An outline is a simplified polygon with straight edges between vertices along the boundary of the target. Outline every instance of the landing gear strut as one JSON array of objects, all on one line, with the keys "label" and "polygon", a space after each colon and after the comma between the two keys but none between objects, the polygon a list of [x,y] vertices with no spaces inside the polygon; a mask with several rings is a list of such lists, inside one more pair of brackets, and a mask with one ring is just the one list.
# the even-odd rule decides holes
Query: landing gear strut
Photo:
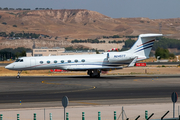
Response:
[{"label": "landing gear strut", "polygon": [[100,76],[101,70],[96,69],[94,70],[88,70],[87,74],[91,77],[95,77],[99,78]]},{"label": "landing gear strut", "polygon": [[20,75],[22,71],[18,71],[18,73],[16,77],[18,80],[20,77]]}]

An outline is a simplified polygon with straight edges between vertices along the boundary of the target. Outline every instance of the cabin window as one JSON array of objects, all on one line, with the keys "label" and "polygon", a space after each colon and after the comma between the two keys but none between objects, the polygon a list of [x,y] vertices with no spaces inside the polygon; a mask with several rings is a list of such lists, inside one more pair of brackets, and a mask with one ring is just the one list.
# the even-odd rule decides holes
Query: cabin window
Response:
[{"label": "cabin window", "polygon": [[43,64],[43,61],[40,61],[41,64]]},{"label": "cabin window", "polygon": [[57,60],[55,60],[54,63],[57,63]]},{"label": "cabin window", "polygon": [[68,60],[68,63],[71,63],[71,60]]},{"label": "cabin window", "polygon": [[64,60],[61,60],[61,63],[64,63]]},{"label": "cabin window", "polygon": [[23,62],[23,59],[20,59],[20,62]]},{"label": "cabin window", "polygon": [[51,61],[47,61],[48,65],[50,62]]},{"label": "cabin window", "polygon": [[85,62],[85,59],[82,59],[81,62]]},{"label": "cabin window", "polygon": [[73,61],[77,63],[79,61],[77,59]]}]

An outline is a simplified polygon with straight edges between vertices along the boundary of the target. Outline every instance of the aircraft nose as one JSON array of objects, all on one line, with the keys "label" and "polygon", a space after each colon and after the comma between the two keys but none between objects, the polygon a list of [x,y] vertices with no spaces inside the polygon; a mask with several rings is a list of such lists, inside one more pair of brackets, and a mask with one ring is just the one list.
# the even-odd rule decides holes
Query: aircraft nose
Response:
[{"label": "aircraft nose", "polygon": [[12,67],[12,65],[10,64],[4,67],[7,69],[11,69]]}]

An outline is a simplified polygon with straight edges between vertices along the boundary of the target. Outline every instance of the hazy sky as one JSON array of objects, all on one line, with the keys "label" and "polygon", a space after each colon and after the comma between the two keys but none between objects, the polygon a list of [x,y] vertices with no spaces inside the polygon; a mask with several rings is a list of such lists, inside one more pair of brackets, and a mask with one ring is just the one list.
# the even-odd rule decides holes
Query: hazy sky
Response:
[{"label": "hazy sky", "polygon": [[152,19],[167,18],[176,18],[180,17],[180,0],[0,0],[0,7],[2,8],[6,7],[11,8],[28,8],[35,9],[36,7],[41,8],[65,9],[86,9],[94,11],[96,11],[110,17],[114,18],[118,18],[125,17],[123,18],[142,17],[147,17]]}]

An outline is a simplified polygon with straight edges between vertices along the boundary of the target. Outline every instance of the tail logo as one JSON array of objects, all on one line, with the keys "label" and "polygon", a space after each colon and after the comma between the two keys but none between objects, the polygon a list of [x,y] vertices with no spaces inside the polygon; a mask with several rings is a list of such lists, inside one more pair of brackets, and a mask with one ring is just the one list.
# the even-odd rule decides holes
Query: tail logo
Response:
[{"label": "tail logo", "polygon": [[140,45],[138,45],[136,49],[134,50],[136,50],[135,53],[140,52],[141,51],[152,47],[154,43],[155,39],[153,40],[151,40]]}]

